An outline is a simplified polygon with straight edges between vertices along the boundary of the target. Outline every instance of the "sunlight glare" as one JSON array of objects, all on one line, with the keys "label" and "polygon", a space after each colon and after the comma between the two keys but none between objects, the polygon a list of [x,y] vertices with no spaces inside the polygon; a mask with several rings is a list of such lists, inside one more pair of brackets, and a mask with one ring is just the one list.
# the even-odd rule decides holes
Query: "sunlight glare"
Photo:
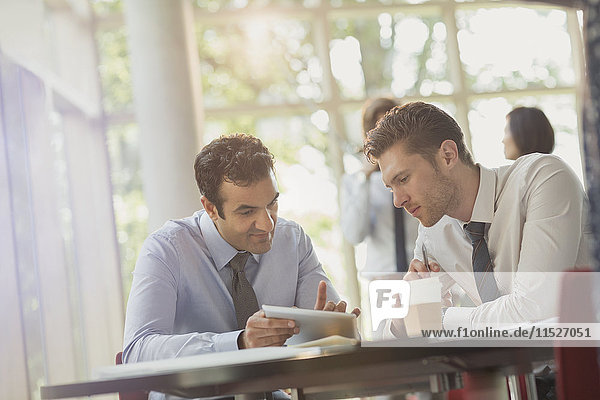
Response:
[{"label": "sunlight glare", "polygon": [[360,50],[360,44],[357,39],[351,36],[347,36],[344,40],[336,39],[331,42],[330,56],[332,72],[335,78],[339,81],[343,89],[348,97],[362,97],[364,88],[364,78],[361,63],[362,58]]},{"label": "sunlight glare", "polygon": [[311,115],[310,119],[313,124],[321,131],[326,133],[329,129],[329,117],[328,113],[324,110],[318,110]]},{"label": "sunlight glare", "polygon": [[[494,77],[511,77],[514,72],[519,72],[524,79],[516,80],[514,84],[517,88],[525,88],[528,81],[538,80],[539,71],[534,71],[533,66],[555,66],[568,70],[571,63],[571,45],[569,35],[565,27],[567,14],[563,11],[555,10],[546,15],[533,9],[518,8],[481,9],[471,14],[466,12],[463,23],[468,25],[459,31],[458,38],[462,60],[468,73],[477,77],[477,85],[485,88],[489,78],[481,73],[486,70]],[[565,84],[573,84],[575,77],[568,72],[561,73],[561,78]],[[550,79],[546,82],[551,87],[557,84]]]}]

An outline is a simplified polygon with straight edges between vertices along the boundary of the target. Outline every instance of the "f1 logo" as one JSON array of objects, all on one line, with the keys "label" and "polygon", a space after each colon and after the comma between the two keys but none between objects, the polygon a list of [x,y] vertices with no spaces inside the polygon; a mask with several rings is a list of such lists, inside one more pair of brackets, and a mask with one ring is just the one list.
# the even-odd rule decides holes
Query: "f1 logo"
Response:
[{"label": "f1 logo", "polygon": [[382,320],[393,318],[403,318],[408,314],[410,293],[410,286],[408,282],[403,280],[376,280],[369,283],[369,292],[373,330],[376,330]]}]

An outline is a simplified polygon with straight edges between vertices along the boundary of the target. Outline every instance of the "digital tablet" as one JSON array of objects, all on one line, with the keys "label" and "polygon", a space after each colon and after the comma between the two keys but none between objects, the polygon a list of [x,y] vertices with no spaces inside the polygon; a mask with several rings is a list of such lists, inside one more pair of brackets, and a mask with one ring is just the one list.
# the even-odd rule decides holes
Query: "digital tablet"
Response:
[{"label": "digital tablet", "polygon": [[338,335],[350,338],[357,338],[356,322],[356,318],[355,314],[326,311],[313,310],[290,307],[286,307],[267,305],[263,305],[262,308],[267,318],[277,318],[294,320],[301,331],[286,341],[286,345],[293,345],[315,340],[334,335]]}]

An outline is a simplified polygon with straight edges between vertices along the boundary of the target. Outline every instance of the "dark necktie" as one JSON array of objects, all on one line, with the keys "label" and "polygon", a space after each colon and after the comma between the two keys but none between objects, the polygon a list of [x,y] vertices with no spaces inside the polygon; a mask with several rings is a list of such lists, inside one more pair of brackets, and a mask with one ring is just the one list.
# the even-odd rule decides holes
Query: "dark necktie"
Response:
[{"label": "dark necktie", "polygon": [[405,211],[401,208],[396,208],[394,205],[394,223],[395,243],[396,265],[396,270],[399,272],[408,272],[408,267],[405,243],[404,220],[404,215]]},{"label": "dark necktie", "polygon": [[247,321],[249,317],[259,310],[258,303],[254,290],[245,275],[244,268],[247,260],[250,255],[250,252],[239,252],[229,263],[233,271],[232,284],[232,296],[236,313],[238,329],[244,329]]},{"label": "dark necktie", "polygon": [[499,294],[496,282],[493,275],[494,266],[490,256],[488,246],[484,237],[485,223],[481,222],[471,222],[464,225],[464,229],[467,235],[470,239],[473,247],[472,258],[473,271],[475,276],[475,280],[482,302],[485,303],[497,298]]}]

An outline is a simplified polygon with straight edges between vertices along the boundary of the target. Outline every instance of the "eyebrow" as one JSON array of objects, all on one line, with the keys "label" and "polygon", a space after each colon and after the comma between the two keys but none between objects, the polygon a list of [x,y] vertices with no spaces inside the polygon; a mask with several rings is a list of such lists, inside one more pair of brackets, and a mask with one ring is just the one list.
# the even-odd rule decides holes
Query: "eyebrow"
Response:
[{"label": "eyebrow", "polygon": [[392,179],[391,178],[390,184],[385,184],[386,188],[390,188],[391,187],[390,185],[394,183],[399,177],[404,176],[408,174],[408,170],[407,169],[399,171]]},{"label": "eyebrow", "polygon": [[[243,204],[239,205],[234,211],[235,212],[245,211],[251,209],[256,209],[260,208],[258,206],[254,206]],[[270,205],[274,203],[278,198],[280,194],[281,193],[277,192],[272,200],[268,205]]]}]

